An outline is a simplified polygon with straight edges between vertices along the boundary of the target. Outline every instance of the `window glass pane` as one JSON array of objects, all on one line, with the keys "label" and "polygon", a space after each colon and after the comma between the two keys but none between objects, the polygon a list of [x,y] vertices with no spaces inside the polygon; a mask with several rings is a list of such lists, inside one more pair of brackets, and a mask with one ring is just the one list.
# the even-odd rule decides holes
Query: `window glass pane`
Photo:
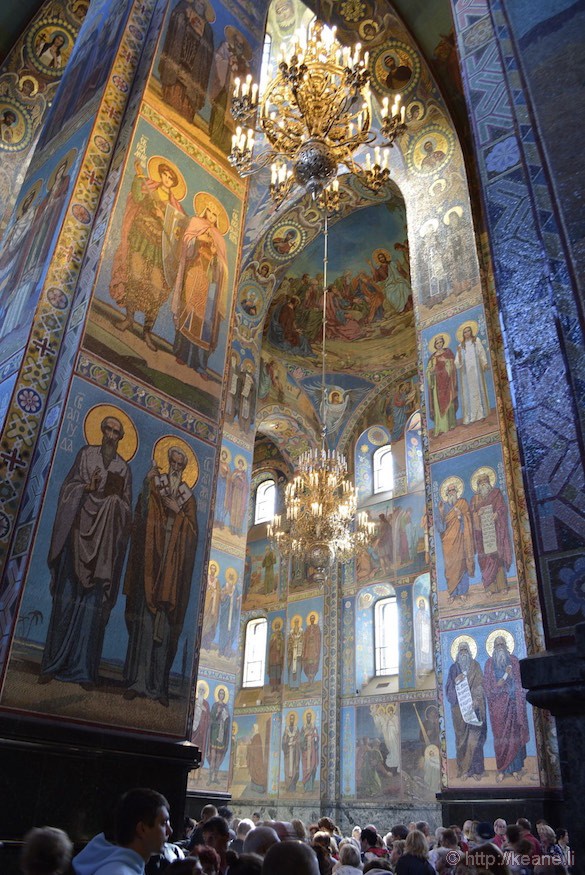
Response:
[{"label": "window glass pane", "polygon": [[393,462],[391,446],[388,445],[380,448],[374,453],[373,460],[374,488],[374,493],[390,491],[393,489]]},{"label": "window glass pane", "polygon": [[263,686],[264,682],[266,642],[267,632],[267,621],[264,617],[248,622],[246,629],[243,682],[243,687],[250,687]]},{"label": "window glass pane", "polygon": [[375,606],[375,675],[389,675],[398,673],[399,665],[399,641],[398,614],[396,598],[392,596],[378,601]]},{"label": "window glass pane", "polygon": [[264,522],[268,522],[273,519],[275,510],[276,488],[276,483],[272,480],[267,480],[260,484],[257,489],[256,495],[255,516],[254,520],[255,524]]}]

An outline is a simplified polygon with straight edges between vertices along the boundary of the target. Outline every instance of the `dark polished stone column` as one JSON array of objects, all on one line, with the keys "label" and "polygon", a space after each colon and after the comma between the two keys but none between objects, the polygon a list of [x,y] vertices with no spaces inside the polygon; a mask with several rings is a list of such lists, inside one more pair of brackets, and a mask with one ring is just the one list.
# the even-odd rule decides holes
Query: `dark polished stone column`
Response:
[{"label": "dark polished stone column", "polygon": [[[170,803],[172,825],[178,837],[182,832],[188,772],[199,765],[200,755],[198,748],[190,743],[143,736],[129,735],[12,715],[1,715],[0,720],[0,797],[3,801],[0,831],[0,842],[19,840],[33,826],[51,825],[64,829],[78,846],[83,844],[95,834],[111,827],[111,818],[116,801],[121,794],[134,787],[151,787],[162,793]],[[15,854],[9,845],[3,850],[0,846],[0,872],[5,875],[20,871],[13,868]]]},{"label": "dark polished stone column", "polygon": [[522,684],[527,691],[527,700],[535,707],[548,710],[556,719],[560,765],[563,787],[563,795],[555,826],[564,826],[569,830],[570,845],[575,854],[574,875],[585,875],[585,820],[582,816],[585,793],[585,709],[585,622],[575,626],[575,644],[571,649],[554,652],[546,652],[520,661]]}]

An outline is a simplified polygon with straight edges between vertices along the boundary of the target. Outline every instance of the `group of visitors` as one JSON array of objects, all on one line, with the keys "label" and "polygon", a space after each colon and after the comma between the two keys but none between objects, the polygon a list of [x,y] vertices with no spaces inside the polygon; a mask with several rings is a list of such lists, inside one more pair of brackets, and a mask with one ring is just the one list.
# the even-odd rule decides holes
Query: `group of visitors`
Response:
[{"label": "group of visitors", "polygon": [[328,816],[307,827],[301,820],[283,821],[263,820],[258,811],[249,818],[235,818],[227,807],[204,806],[198,824],[186,817],[182,839],[172,844],[169,805],[163,795],[151,789],[134,789],[123,795],[116,810],[114,835],[97,834],[73,859],[73,845],[65,833],[52,827],[32,830],[26,837],[21,861],[22,875],[208,875],[385,875],[386,871],[401,875],[567,875],[573,862],[567,829],[553,829],[543,818],[537,822],[535,836],[529,821],[521,817],[513,825],[498,817],[493,824],[468,820],[461,826],[438,827],[433,834],[425,821],[394,825],[383,837],[375,825],[355,826],[346,837]]}]

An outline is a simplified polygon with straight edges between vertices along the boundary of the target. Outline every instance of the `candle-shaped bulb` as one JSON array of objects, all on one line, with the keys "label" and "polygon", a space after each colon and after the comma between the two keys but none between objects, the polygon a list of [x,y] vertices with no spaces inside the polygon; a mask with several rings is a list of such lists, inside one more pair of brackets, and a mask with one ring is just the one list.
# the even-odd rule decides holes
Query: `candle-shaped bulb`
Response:
[{"label": "candle-shaped bulb", "polygon": [[236,77],[234,81],[234,96],[236,99],[239,95],[240,85],[240,78]]}]

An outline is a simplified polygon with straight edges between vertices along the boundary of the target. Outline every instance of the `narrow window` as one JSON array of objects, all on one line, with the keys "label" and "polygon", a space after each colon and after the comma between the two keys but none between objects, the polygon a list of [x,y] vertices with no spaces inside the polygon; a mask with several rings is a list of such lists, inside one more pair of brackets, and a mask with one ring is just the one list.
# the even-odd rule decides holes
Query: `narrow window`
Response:
[{"label": "narrow window", "polygon": [[377,601],[374,608],[375,634],[375,672],[376,676],[397,674],[399,669],[399,640],[398,613],[396,597],[392,596]]},{"label": "narrow window", "polygon": [[262,482],[258,487],[256,493],[255,513],[254,522],[255,524],[272,521],[275,511],[276,487],[275,481],[271,479]]},{"label": "narrow window", "polygon": [[376,450],[373,456],[373,466],[374,494],[393,490],[393,467],[392,450],[391,445],[386,445]]},{"label": "narrow window", "polygon": [[266,655],[267,621],[264,617],[249,621],[246,627],[244,654],[243,687],[262,687],[264,683],[265,663]]}]

